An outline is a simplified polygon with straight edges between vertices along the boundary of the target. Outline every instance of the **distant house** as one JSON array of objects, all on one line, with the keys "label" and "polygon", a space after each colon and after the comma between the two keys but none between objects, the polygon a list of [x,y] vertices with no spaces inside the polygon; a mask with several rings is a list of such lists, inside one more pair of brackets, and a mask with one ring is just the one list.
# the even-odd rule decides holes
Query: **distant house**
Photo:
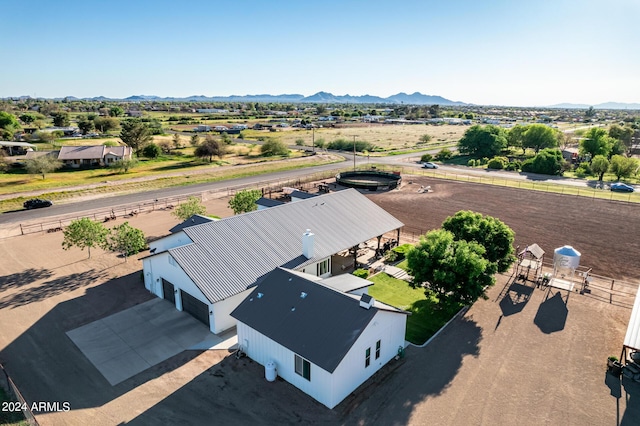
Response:
[{"label": "distant house", "polygon": [[103,145],[95,146],[62,146],[58,156],[58,160],[62,161],[65,165],[73,168],[110,165],[119,160],[132,158],[132,149],[127,146],[108,147]]},{"label": "distant house", "polygon": [[193,129],[194,132],[210,132],[211,130],[211,126],[207,125],[203,125],[201,124],[194,128]]},{"label": "distant house", "polygon": [[130,117],[141,117],[143,116],[143,112],[138,110],[130,110],[126,112],[126,115]]},{"label": "distant house", "polygon": [[[272,376],[265,370],[267,380],[275,380],[275,373],[329,408],[334,407],[399,353],[404,347],[407,312],[376,301],[363,290],[358,294],[350,293],[329,285],[328,280],[306,275],[278,267],[266,276],[231,314],[237,321],[238,342],[242,351],[255,361],[273,370]],[[354,287],[367,288],[367,281]],[[347,290],[355,285],[344,282]]]},{"label": "distant house", "polygon": [[55,131],[59,131],[63,133],[65,137],[66,136],[78,136],[82,135],[78,127],[69,126],[67,127],[48,127],[44,129],[40,130],[43,132],[49,132],[51,133]]}]

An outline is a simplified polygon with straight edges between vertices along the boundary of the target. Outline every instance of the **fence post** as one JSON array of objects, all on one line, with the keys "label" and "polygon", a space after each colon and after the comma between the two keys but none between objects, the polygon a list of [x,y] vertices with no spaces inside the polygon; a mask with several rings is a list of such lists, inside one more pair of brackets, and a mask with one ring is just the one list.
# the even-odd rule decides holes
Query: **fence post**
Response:
[{"label": "fence post", "polygon": [[24,235],[24,230],[23,232],[22,224],[20,224],[21,235]]}]

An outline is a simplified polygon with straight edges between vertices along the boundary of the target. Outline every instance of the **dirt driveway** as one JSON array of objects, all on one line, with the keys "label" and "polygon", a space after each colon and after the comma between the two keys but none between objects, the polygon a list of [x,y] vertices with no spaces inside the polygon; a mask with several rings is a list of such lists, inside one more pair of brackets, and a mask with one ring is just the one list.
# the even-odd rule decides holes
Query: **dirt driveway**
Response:
[{"label": "dirt driveway", "polygon": [[[506,276],[489,292],[490,300],[480,301],[424,349],[408,348],[405,359],[390,364],[333,410],[328,410],[284,381],[265,382],[263,368],[246,358],[237,360],[225,351],[185,351],[115,386],[110,386],[68,338],[65,332],[151,299],[140,280],[141,262],[131,259],[127,263],[111,254],[96,250],[90,260],[80,250],[61,251],[62,234],[57,233],[0,239],[0,359],[29,401],[70,401],[71,412],[36,413],[42,425],[187,424],[398,424],[540,425],[640,424],[638,386],[612,381],[603,373],[607,355],[618,354],[630,312],[627,304],[610,304],[598,298],[532,288],[521,310],[512,313],[504,301]],[[505,194],[489,196],[481,191],[472,196],[469,189],[443,186],[428,203],[412,204],[413,192],[407,204],[392,202],[382,194],[371,197],[408,225],[415,219],[417,227],[438,226],[446,216],[462,207],[491,214]],[[552,212],[537,209],[519,221],[515,206],[509,216],[501,216],[518,232],[522,228],[522,243],[539,242],[548,251],[573,234],[561,227],[547,229],[543,222],[533,222],[533,218]],[[160,236],[177,222],[166,212],[153,212],[130,219],[131,225],[142,228],[147,235]],[[616,230],[599,231],[596,225],[609,221],[616,208],[591,209],[583,222],[583,232],[612,233]],[[530,193],[506,200],[547,209],[561,200],[534,202]],[[585,246],[589,238],[580,238],[574,245],[586,255],[601,245]],[[634,253],[637,248],[625,232],[616,239]],[[623,270],[628,277],[640,276],[634,266]],[[403,191],[388,194],[402,198]],[[608,258],[597,264],[607,266]],[[549,235],[543,242],[539,235]],[[573,207],[574,198],[566,202]]]}]

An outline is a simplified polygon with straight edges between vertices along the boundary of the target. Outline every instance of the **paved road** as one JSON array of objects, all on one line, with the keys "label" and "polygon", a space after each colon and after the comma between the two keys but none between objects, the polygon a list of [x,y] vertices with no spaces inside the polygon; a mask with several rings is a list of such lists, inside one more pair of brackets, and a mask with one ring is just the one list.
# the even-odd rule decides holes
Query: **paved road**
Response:
[{"label": "paved road", "polygon": [[[319,172],[342,169],[353,165],[353,157],[351,153],[339,152],[346,158],[343,162],[292,170],[239,178],[216,182],[161,189],[138,193],[105,197],[89,201],[69,202],[44,209],[28,211],[24,210],[9,212],[0,215],[0,224],[19,223],[65,215],[78,214],[84,211],[100,209],[106,209],[116,206],[150,202],[155,199],[175,197],[201,193],[207,191],[217,191],[229,188],[251,186],[271,181],[289,180]],[[454,173],[460,176],[498,177],[502,178],[587,187],[589,182],[585,180],[570,179],[554,176],[529,174],[481,169],[475,169],[459,166],[440,166],[436,173]],[[393,156],[379,157],[370,157],[356,156],[356,165],[375,163],[391,165],[400,165],[418,170],[421,166],[417,162],[423,152]],[[432,153],[437,152],[441,149],[437,148],[426,152]]]}]

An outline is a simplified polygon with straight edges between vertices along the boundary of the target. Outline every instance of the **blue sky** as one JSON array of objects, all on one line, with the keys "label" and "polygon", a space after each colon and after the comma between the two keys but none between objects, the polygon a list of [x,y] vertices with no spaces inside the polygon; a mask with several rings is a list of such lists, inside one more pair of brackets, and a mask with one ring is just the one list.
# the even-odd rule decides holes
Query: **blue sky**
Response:
[{"label": "blue sky", "polygon": [[336,94],[389,96],[399,92],[418,92],[478,104],[534,106],[567,102],[593,104],[610,101],[640,102],[640,31],[636,30],[640,7],[639,0],[508,0],[338,1],[238,0],[232,1],[0,0],[4,17],[0,29],[3,63],[0,73],[0,96],[75,97],[149,95],[167,96],[300,93],[307,96],[322,90]]}]

